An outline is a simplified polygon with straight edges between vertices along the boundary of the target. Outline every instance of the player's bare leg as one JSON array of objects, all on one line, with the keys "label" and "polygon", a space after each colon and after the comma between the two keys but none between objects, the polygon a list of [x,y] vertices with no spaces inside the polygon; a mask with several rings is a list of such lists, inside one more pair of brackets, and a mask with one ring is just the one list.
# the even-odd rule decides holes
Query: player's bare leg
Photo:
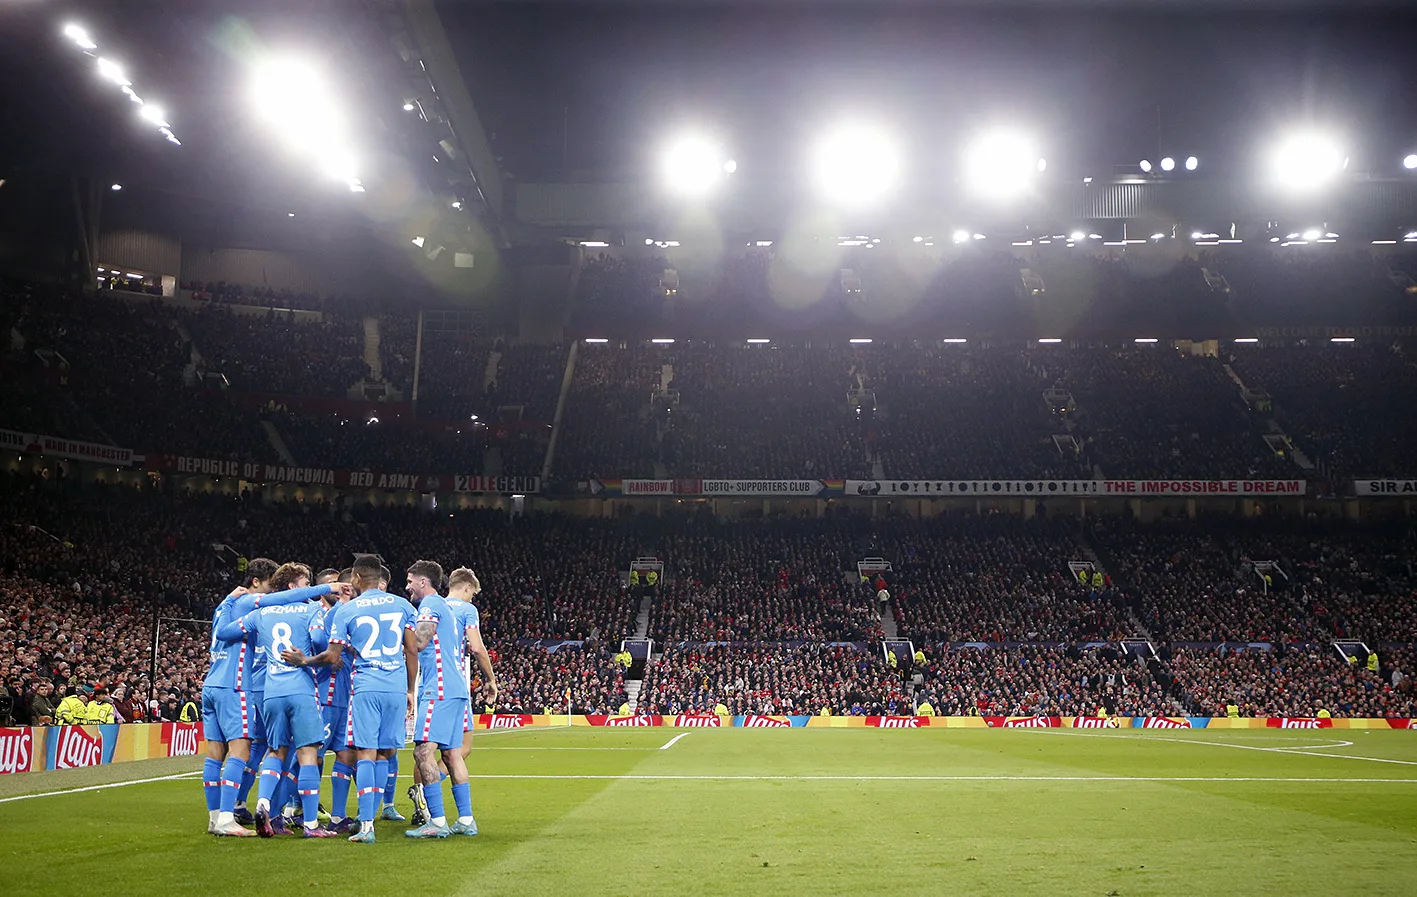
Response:
[{"label": "player's bare leg", "polygon": [[406,836],[414,838],[444,838],[451,834],[444,812],[444,806],[440,775],[437,760],[437,745],[431,742],[420,742],[415,745],[414,754],[416,774],[423,783],[423,792],[427,805],[428,820],[424,826],[405,832]]}]

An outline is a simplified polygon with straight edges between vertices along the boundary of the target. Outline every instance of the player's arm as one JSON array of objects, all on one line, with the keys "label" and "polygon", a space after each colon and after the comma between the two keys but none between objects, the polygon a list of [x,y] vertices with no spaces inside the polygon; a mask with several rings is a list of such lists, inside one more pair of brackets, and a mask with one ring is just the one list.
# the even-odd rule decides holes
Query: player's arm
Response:
[{"label": "player's arm", "polygon": [[259,617],[259,610],[252,610],[243,616],[230,620],[219,627],[214,632],[214,636],[217,640],[227,642],[236,642],[245,639],[251,632],[255,631]]},{"label": "player's arm", "polygon": [[426,648],[436,634],[437,628],[437,619],[436,615],[419,618],[413,632],[416,652],[420,652]]},{"label": "player's arm", "polygon": [[343,584],[332,583],[253,596],[257,607],[271,607],[302,603],[339,590],[344,587]]},{"label": "player's arm", "polygon": [[312,648],[320,652],[308,658],[299,648],[292,648],[281,652],[281,660],[292,666],[329,666],[338,671],[342,663],[342,653],[347,645],[345,641],[347,637],[344,621],[337,612],[331,619],[331,627],[327,632],[322,621],[318,623],[318,643],[317,639],[317,623],[314,619],[309,626]]},{"label": "player's arm", "polygon": [[490,656],[480,635],[480,628],[475,625],[469,625],[466,630],[466,638],[467,650],[476,660],[482,675],[482,690],[484,702],[489,705],[495,705],[499,689],[491,663]]},{"label": "player's arm", "polygon": [[417,656],[419,652],[415,630],[411,627],[404,629],[403,644],[403,651],[406,668],[408,704],[409,712],[413,712],[418,672],[418,663]]}]

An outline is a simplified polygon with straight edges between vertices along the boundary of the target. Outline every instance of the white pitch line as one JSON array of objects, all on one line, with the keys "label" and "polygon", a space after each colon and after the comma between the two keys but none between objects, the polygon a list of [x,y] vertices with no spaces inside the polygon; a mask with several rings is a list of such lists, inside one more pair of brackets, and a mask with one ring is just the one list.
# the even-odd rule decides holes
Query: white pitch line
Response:
[{"label": "white pitch line", "polygon": [[821,781],[948,782],[1095,782],[1104,783],[1167,782],[1190,783],[1268,783],[1417,784],[1417,778],[1268,777],[1183,777],[1147,776],[952,775],[893,776],[889,775],[762,775],[629,774],[625,775],[583,774],[470,774],[469,779],[496,780],[567,780],[720,781]]},{"label": "white pitch line", "polygon": [[690,733],[686,732],[677,735],[668,742],[662,746],[659,750],[667,750],[673,746]]},{"label": "white pitch line", "polygon": [[[1302,756],[1354,760],[1402,765],[1417,766],[1417,761],[1330,753],[1301,748],[1266,747],[1251,745],[1236,744],[1198,739],[1177,738],[1157,735],[1134,739],[1139,742],[1154,741],[1165,741],[1191,745],[1202,745],[1263,752],[1291,754]],[[1032,731],[1052,734],[1082,737],[1096,736],[1089,732],[1043,729],[1039,728]],[[1352,746],[1353,742],[1344,741],[1337,745],[1329,745],[1328,747],[1341,747]]]},{"label": "white pitch line", "polygon": [[201,770],[165,776],[123,781],[107,784],[90,786],[49,792],[34,793],[0,798],[0,803],[5,803],[43,797],[56,796],[143,784],[157,782],[183,779],[201,775]]},{"label": "white pitch line", "polygon": [[618,747],[599,747],[589,746],[585,747],[555,746],[507,747],[496,746],[492,747],[483,746],[474,749],[482,751],[622,751],[645,752],[656,750],[655,748]]}]

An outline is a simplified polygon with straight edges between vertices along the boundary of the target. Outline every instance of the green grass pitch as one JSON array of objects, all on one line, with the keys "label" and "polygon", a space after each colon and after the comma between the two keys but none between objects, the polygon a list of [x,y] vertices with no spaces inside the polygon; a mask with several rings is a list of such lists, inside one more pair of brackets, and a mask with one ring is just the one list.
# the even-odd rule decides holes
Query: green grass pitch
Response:
[{"label": "green grass pitch", "polygon": [[[206,814],[193,758],[0,778],[0,890],[13,895],[139,894],[152,896],[327,893],[448,895],[855,894],[893,890],[914,894],[1087,895],[1417,895],[1417,734],[1403,731],[1124,731],[926,729],[690,730],[667,750],[662,747],[685,730],[562,729],[479,733],[472,758],[474,808],[482,835],[440,842],[408,841],[400,824],[379,822],[376,846],[294,839],[223,841],[205,835]],[[113,787],[117,782],[180,774],[188,777]],[[53,791],[106,786],[62,795]]]}]

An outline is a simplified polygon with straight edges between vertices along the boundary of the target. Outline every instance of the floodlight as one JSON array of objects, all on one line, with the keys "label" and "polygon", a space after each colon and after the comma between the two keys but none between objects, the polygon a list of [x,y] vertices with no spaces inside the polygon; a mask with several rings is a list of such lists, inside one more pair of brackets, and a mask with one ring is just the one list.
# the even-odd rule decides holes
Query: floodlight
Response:
[{"label": "floodlight", "polygon": [[1173,157],[1166,157],[1161,160],[1160,166],[1163,171],[1168,172],[1173,171],[1176,163]]},{"label": "floodlight", "polygon": [[729,159],[723,163],[723,171],[728,174],[736,173],[737,167],[737,160]]},{"label": "floodlight", "polygon": [[1185,167],[1187,171],[1196,171],[1200,162],[1196,156],[1188,156],[1185,162]]},{"label": "floodlight", "polygon": [[161,108],[150,104],[145,104],[139,111],[140,116],[156,125],[163,127],[168,127],[169,123],[165,120],[165,114]]},{"label": "floodlight", "polygon": [[704,196],[727,174],[731,173],[720,145],[696,135],[679,137],[664,150],[661,163],[661,177],[666,187],[672,192],[688,196]]},{"label": "floodlight", "polygon": [[319,154],[323,169],[330,175],[346,181],[354,176],[354,162],[342,148],[349,144],[345,119],[338,107],[335,96],[323,74],[311,63],[292,57],[277,57],[256,66],[250,86],[250,98],[258,114],[267,121],[290,148],[299,152]]},{"label": "floodlight", "polygon": [[1295,190],[1312,190],[1324,186],[1341,172],[1347,163],[1344,153],[1333,138],[1317,132],[1303,132],[1290,135],[1278,144],[1270,159],[1276,181]]},{"label": "floodlight", "polygon": [[1139,164],[1141,171],[1145,173],[1150,173],[1153,167],[1151,162],[1146,159],[1142,159]]},{"label": "floodlight", "polygon": [[1009,130],[1002,130],[984,134],[969,146],[965,160],[966,183],[976,192],[1000,198],[1015,196],[1025,191],[1035,176],[1046,169],[1046,161],[1041,158],[1036,142],[1030,136]]},{"label": "floodlight", "polygon": [[404,111],[409,112],[414,111],[416,107],[414,103],[410,101],[406,101],[402,107]]},{"label": "floodlight", "polygon": [[1087,237],[1082,231],[1074,231],[1069,235],[1068,239],[1078,243]]},{"label": "floodlight", "polygon": [[63,30],[64,35],[74,41],[77,46],[84,50],[91,50],[96,49],[97,45],[93,42],[88,33],[84,28],[76,24],[70,23],[65,26]]},{"label": "floodlight", "polygon": [[116,192],[120,191],[123,189],[122,185],[118,183],[115,183],[110,186],[111,191]]},{"label": "floodlight", "polygon": [[1417,169],[1417,154],[1408,154],[1403,161],[1403,167],[1408,170],[1412,170]]},{"label": "floodlight", "polygon": [[968,242],[971,238],[970,232],[965,230],[956,230],[952,236],[952,241],[956,244],[962,244]]},{"label": "floodlight", "polygon": [[880,198],[895,186],[901,170],[901,155],[890,135],[867,125],[847,124],[826,135],[813,150],[811,158],[811,173],[818,190],[825,196],[845,204],[861,204]]},{"label": "floodlight", "polygon": [[126,78],[120,66],[116,63],[103,57],[99,57],[95,62],[100,76],[122,87],[131,86],[132,82]]}]

